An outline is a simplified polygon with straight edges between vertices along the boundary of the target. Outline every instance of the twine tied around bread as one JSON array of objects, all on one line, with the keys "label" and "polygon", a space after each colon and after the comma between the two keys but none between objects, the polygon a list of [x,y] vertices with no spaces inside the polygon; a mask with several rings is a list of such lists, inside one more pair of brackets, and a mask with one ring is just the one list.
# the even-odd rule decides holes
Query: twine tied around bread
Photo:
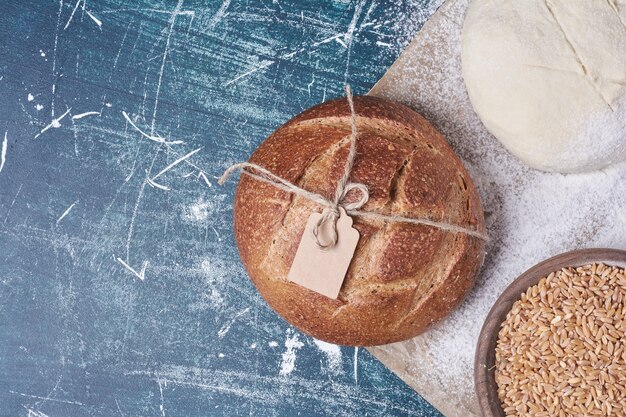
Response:
[{"label": "twine tied around bread", "polygon": [[[234,172],[238,171],[259,181],[267,183],[279,189],[302,197],[321,205],[325,208],[323,215],[318,221],[313,229],[317,245],[323,249],[329,248],[337,244],[337,221],[340,215],[339,207],[343,208],[348,215],[390,222],[400,222],[430,226],[441,230],[469,235],[487,241],[488,237],[484,233],[464,227],[442,222],[438,222],[423,218],[406,217],[395,215],[389,215],[359,210],[369,199],[369,192],[366,184],[349,182],[350,175],[356,156],[356,142],[358,133],[357,126],[357,115],[354,107],[353,98],[350,86],[346,84],[345,91],[351,114],[351,134],[349,139],[350,147],[343,174],[338,183],[332,201],[321,195],[304,189],[274,174],[262,166],[253,163],[245,162],[235,164],[226,169],[218,181],[218,185],[223,185]],[[323,241],[319,232],[327,221],[330,227],[329,241]],[[346,195],[353,190],[357,190],[360,196],[359,200],[352,202],[344,202]]]}]

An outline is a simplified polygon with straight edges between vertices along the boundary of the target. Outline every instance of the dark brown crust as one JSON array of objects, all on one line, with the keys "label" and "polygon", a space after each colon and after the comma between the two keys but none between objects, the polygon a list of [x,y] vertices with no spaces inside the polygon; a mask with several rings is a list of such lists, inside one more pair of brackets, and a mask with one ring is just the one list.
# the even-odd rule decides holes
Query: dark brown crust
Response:
[{"label": "dark brown crust", "polygon": [[[289,282],[286,278],[306,222],[311,212],[321,210],[316,204],[242,175],[235,197],[235,236],[242,260],[252,280],[269,305],[294,326],[319,339],[338,344],[362,346],[380,345],[407,339],[421,333],[456,307],[473,285],[484,256],[484,242],[477,238],[421,225],[383,222],[355,217],[354,224],[361,237],[338,299],[333,300]],[[356,159],[350,180],[368,185],[371,198],[362,210],[411,217],[425,217],[484,231],[483,212],[477,191],[470,177],[443,137],[421,116],[403,105],[379,98],[355,97],[359,133]],[[351,114],[344,99],[325,102],[295,117],[272,134],[253,154],[249,160],[304,188],[330,197],[340,177],[347,153]]]}]

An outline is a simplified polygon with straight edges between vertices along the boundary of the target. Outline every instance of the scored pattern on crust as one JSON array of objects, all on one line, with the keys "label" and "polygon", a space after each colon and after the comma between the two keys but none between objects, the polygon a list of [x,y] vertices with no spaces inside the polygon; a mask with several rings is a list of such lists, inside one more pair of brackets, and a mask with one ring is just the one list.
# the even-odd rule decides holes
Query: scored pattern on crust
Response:
[{"label": "scored pattern on crust", "polygon": [[[361,210],[412,217],[425,217],[466,226],[482,228],[482,211],[472,206],[480,203],[469,177],[444,140],[430,125],[416,127],[394,120],[358,116],[357,157],[353,171],[353,181],[368,184],[367,177],[372,169],[382,170],[383,176],[375,178],[374,189],[388,183],[385,199],[374,190],[372,198]],[[483,244],[468,236],[449,233],[426,226],[386,222],[355,217],[354,226],[362,235],[338,300],[316,298],[321,314],[329,319],[338,319],[350,305],[350,310],[370,309],[386,302],[394,304],[395,319],[386,324],[390,331],[407,325],[434,293],[440,291],[447,281],[459,279],[450,275],[472,245],[482,248]],[[344,116],[297,120],[302,114],[274,133],[254,154],[251,161],[270,169],[278,167],[287,173],[275,172],[299,186],[328,196],[332,194],[347,153],[350,117]],[[241,252],[253,253],[246,265],[254,282],[260,289],[293,285],[285,280],[309,213],[321,210],[316,203],[242,176],[237,196],[247,196],[237,203],[243,209],[277,213],[281,219],[269,230],[273,237],[266,245],[237,237]],[[318,153],[306,154],[306,161],[298,160],[299,166],[281,165],[274,154],[281,146],[294,147],[284,138],[316,136],[323,131],[335,136]],[[447,204],[438,206],[436,210],[426,207],[407,190],[407,181],[427,193],[433,179],[430,171],[441,172],[437,192]],[[262,291],[263,295],[278,312],[288,318],[294,314],[295,301],[278,301]],[[388,147],[386,154],[394,155],[395,160],[387,160],[370,152],[363,154],[363,150]],[[415,259],[408,258],[407,247],[415,251]],[[429,323],[440,318],[441,312],[435,311]],[[428,166],[440,161],[441,166]],[[250,202],[253,194],[259,196]],[[303,316],[299,323],[308,319]]]}]

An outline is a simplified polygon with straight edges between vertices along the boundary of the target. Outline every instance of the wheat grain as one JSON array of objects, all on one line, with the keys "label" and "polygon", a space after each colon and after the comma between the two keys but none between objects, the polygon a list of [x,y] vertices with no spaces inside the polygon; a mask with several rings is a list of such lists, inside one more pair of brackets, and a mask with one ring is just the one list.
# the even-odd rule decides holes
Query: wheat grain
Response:
[{"label": "wheat grain", "polygon": [[495,378],[502,407],[507,417],[535,416],[626,416],[626,274],[624,269],[597,263],[575,268],[563,268],[541,279],[538,284],[530,287],[512,307],[501,327],[496,348]]}]

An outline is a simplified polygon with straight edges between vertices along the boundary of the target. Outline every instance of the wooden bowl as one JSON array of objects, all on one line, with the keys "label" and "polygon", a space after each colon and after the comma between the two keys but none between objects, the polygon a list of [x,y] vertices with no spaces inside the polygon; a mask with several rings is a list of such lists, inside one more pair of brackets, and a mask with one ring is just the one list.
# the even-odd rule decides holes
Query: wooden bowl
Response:
[{"label": "wooden bowl", "polygon": [[529,287],[538,283],[541,278],[564,267],[577,267],[592,263],[601,263],[626,269],[626,251],[613,249],[585,249],[564,253],[546,260],[529,269],[511,283],[494,304],[486,318],[479,337],[475,356],[474,371],[475,389],[483,417],[505,417],[497,392],[498,388],[495,379],[495,349],[501,325],[514,304]]}]

